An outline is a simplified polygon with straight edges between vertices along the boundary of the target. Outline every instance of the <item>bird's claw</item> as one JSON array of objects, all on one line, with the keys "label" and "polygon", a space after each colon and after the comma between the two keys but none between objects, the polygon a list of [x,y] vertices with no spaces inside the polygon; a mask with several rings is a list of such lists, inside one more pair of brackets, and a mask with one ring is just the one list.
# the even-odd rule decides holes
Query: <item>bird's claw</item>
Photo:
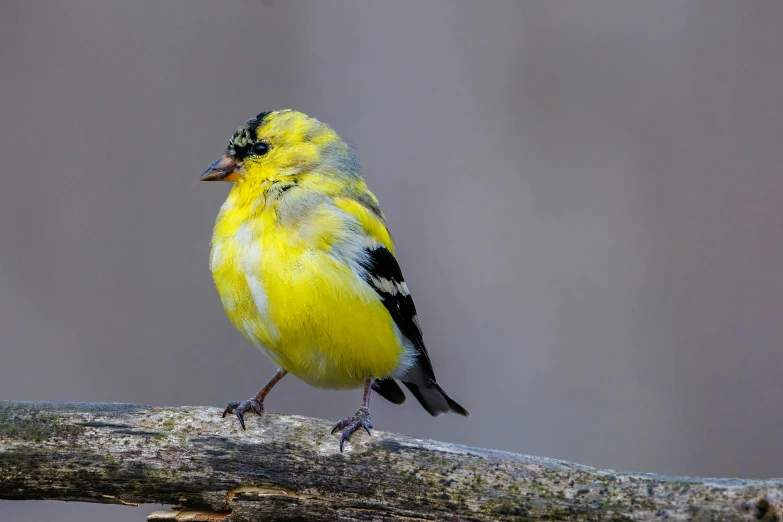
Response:
[{"label": "bird's claw", "polygon": [[255,396],[245,401],[233,401],[228,403],[222,415],[223,419],[229,414],[234,413],[239,421],[243,430],[245,430],[244,414],[250,411],[254,412],[259,415],[262,415],[264,411],[264,406]]},{"label": "bird's claw", "polygon": [[345,442],[350,439],[351,435],[360,428],[364,428],[368,435],[371,435],[370,429],[373,428],[370,417],[370,412],[368,408],[362,407],[357,412],[355,416],[342,419],[334,426],[331,432],[332,434],[341,429],[343,429],[339,445],[341,453]]}]

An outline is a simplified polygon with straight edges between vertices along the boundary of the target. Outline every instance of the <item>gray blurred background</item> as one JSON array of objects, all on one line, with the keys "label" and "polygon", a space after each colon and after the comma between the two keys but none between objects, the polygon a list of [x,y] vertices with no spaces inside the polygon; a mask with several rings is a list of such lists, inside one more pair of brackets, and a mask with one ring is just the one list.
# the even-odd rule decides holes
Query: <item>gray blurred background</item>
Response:
[{"label": "gray blurred background", "polygon": [[[213,2],[116,3],[94,2],[4,2],[0,10],[0,152],[3,166],[0,207],[0,399],[119,402],[221,406],[252,395],[272,375],[273,365],[235,331],[224,314],[207,266],[211,227],[229,186],[195,181],[243,121],[266,109],[294,108],[328,122],[352,144],[387,215],[404,273],[416,300],[436,373],[446,389],[472,412],[472,418],[431,418],[412,400],[400,408],[375,399],[373,417],[376,428],[478,446],[556,457],[601,467],[679,474],[759,477],[783,476],[783,379],[783,3],[776,1],[663,0],[468,2]],[[336,419],[356,411],[361,392],[319,392],[290,377],[269,395],[268,410]],[[0,502],[0,520],[45,520],[56,508],[59,520],[141,521],[153,508]]]}]

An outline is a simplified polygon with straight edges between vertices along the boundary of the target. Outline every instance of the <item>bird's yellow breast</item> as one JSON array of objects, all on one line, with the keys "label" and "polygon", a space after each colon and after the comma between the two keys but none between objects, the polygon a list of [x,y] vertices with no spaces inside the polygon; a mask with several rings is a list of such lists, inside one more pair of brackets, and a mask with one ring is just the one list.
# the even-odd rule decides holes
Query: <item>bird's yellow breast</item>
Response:
[{"label": "bird's yellow breast", "polygon": [[218,217],[214,230],[210,264],[215,283],[228,317],[244,336],[263,351],[279,366],[312,385],[333,388],[360,386],[365,378],[393,375],[401,366],[405,350],[400,333],[377,294],[360,276],[359,260],[368,240],[359,221],[338,208],[330,198],[292,190],[272,206],[262,201],[244,202],[240,186],[232,190]]}]

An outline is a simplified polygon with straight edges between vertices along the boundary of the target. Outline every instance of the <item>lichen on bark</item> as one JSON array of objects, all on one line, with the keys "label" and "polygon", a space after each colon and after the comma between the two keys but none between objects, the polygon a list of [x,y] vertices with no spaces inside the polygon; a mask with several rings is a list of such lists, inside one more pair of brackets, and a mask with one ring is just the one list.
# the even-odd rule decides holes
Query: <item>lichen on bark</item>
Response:
[{"label": "lichen on bark", "polygon": [[150,521],[367,520],[389,521],[416,520],[528,521],[533,520],[783,520],[783,480],[704,479],[627,473],[600,470],[562,461],[455,445],[377,431],[370,437],[357,433],[342,454],[338,448],[338,437],[329,434],[329,421],[268,413],[248,423],[248,431],[242,431],[232,419],[221,419],[219,409],[200,407],[162,408],[117,404],[0,403],[0,499],[50,499],[123,504],[154,503],[178,506],[152,515]]}]

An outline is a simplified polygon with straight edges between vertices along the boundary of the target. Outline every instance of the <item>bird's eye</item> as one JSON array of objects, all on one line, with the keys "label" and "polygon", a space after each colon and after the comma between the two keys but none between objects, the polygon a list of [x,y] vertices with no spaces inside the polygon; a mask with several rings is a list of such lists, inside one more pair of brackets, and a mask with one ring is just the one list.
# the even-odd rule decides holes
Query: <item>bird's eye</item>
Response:
[{"label": "bird's eye", "polygon": [[254,145],[252,150],[254,155],[261,156],[265,155],[269,150],[269,148],[270,148],[268,144],[263,142],[259,142],[255,144]]}]

